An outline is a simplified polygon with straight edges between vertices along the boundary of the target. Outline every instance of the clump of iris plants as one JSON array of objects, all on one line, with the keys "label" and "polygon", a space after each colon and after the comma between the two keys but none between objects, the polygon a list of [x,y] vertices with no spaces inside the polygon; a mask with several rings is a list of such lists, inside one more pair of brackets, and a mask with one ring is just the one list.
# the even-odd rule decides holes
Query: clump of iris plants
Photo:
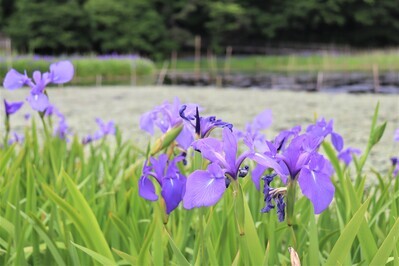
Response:
[{"label": "clump of iris plants", "polygon": [[[399,222],[399,160],[396,155],[391,158],[389,172],[381,173],[372,170],[378,179],[378,184],[369,184],[368,175],[363,169],[372,148],[382,137],[387,123],[377,124],[378,104],[372,121],[369,142],[362,150],[352,147],[344,147],[344,140],[334,129],[333,120],[320,119],[305,128],[298,126],[279,132],[274,138],[263,131],[272,125],[272,114],[270,110],[261,111],[243,130],[213,115],[205,116],[205,110],[196,104],[182,103],[178,98],[166,102],[141,115],[140,128],[154,137],[144,149],[130,141],[124,142],[113,121],[96,120],[98,128],[82,139],[72,133],[65,116],[50,100],[46,92],[46,85],[65,83],[73,77],[73,66],[67,60],[50,65],[49,73],[34,72],[32,79],[12,69],[6,76],[4,86],[12,90],[27,84],[31,89],[26,100],[41,118],[45,135],[37,134],[35,119],[27,117],[32,126],[27,126],[23,135],[11,131],[11,120],[25,103],[4,101],[5,133],[4,143],[0,151],[0,265],[52,264],[61,265],[77,264],[88,265],[99,263],[106,265],[130,264],[135,265],[163,264],[194,265],[274,265],[278,264],[331,265],[361,264],[380,265],[397,262]],[[110,145],[108,136],[115,136],[115,141]],[[395,132],[394,141],[399,141]]]},{"label": "clump of iris plants", "polygon": [[[256,187],[260,189],[260,180],[264,181],[264,194],[265,206],[261,212],[268,212],[276,206],[279,220],[283,221],[288,212],[288,223],[291,224],[296,196],[296,188],[298,183],[302,192],[313,204],[315,214],[319,214],[327,208],[333,199],[335,188],[331,181],[331,177],[334,171],[330,161],[323,156],[319,151],[321,145],[329,135],[337,153],[343,149],[343,138],[333,130],[333,121],[322,119],[309,126],[303,134],[300,127],[282,131],[274,140],[270,141],[259,131],[271,125],[271,113],[267,110],[255,117],[253,122],[248,124],[243,132],[234,129],[232,124],[219,120],[214,117],[200,117],[198,107],[182,104],[176,98],[173,103],[166,102],[162,105],[143,115],[140,121],[141,128],[150,133],[154,133],[154,126],[160,128],[163,134],[162,139],[174,128],[182,127],[163,149],[168,153],[160,155],[159,160],[163,162],[161,167],[156,159],[151,157],[144,165],[143,174],[139,182],[140,195],[149,200],[156,200],[155,188],[147,177],[152,176],[162,188],[162,194],[166,203],[168,215],[182,200],[184,208],[188,209],[213,206],[220,200],[227,189],[232,185],[235,195],[239,189],[238,179],[246,176],[249,171],[248,165],[242,166],[245,159],[251,160],[259,164],[251,175]],[[181,175],[175,164],[179,161],[185,161],[180,156],[174,158],[173,143],[185,151],[191,147],[193,151],[201,156],[204,160],[200,169],[196,169],[186,177]],[[270,184],[278,176],[285,185],[284,187],[272,188]],[[213,128],[221,128],[222,135],[221,139],[209,135]],[[171,199],[166,198],[167,190],[177,189],[172,206]],[[248,149],[239,153],[239,139],[243,139]],[[342,156],[348,161],[346,153],[357,152],[356,150],[347,150]],[[176,185],[165,187],[165,180],[169,180]],[[261,177],[266,170],[271,174]],[[148,169],[158,169],[158,172],[151,171]]]},{"label": "clump of iris plants", "polygon": [[26,85],[31,88],[30,92],[26,99],[32,108],[33,109],[40,112],[44,112],[50,105],[49,99],[47,95],[46,88],[49,84],[63,84],[68,82],[72,80],[74,73],[74,67],[70,61],[59,61],[61,62],[54,63],[50,65],[50,69],[48,72],[42,73],[39,71],[34,71],[30,79],[25,71],[23,75],[14,69],[11,69],[6,75],[4,79],[3,84],[4,88],[11,90],[14,90],[22,87]]}]

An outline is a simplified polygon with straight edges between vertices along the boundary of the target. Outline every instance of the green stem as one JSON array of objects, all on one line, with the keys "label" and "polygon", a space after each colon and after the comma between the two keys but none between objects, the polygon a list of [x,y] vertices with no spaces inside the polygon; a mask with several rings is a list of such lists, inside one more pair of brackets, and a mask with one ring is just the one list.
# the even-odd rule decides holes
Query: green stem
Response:
[{"label": "green stem", "polygon": [[245,235],[245,228],[244,230],[245,224],[245,216],[244,199],[242,189],[238,181],[232,178],[231,179],[231,185],[233,186],[234,192],[233,190],[234,200],[234,213],[240,236],[241,236]]},{"label": "green stem", "polygon": [[4,144],[5,149],[8,145],[8,141],[10,129],[10,124],[9,117],[10,116],[6,115],[5,120],[5,129]]},{"label": "green stem", "polygon": [[291,180],[291,178],[288,182],[286,200],[286,210],[287,222],[288,226],[292,226],[294,222],[293,220],[294,218],[294,210],[296,194],[297,181],[295,180]]},{"label": "green stem", "polygon": [[291,235],[292,239],[292,245],[295,250],[297,250],[297,241],[294,228],[293,226],[288,227],[290,228]]}]

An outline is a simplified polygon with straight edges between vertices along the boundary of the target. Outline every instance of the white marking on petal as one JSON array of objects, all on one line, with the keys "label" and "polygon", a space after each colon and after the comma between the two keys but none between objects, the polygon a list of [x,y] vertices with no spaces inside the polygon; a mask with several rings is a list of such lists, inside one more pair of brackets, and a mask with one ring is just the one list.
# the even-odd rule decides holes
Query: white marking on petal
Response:
[{"label": "white marking on petal", "polygon": [[215,180],[216,179],[212,179],[207,183],[206,187],[209,187]]}]

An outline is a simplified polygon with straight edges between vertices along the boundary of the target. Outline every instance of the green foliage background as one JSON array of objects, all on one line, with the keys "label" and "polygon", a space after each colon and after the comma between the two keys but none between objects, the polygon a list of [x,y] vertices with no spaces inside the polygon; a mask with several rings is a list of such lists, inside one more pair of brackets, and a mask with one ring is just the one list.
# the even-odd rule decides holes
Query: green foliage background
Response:
[{"label": "green foliage background", "polygon": [[397,45],[399,41],[398,33],[399,27],[399,6],[395,0],[374,1],[370,0],[271,0],[267,1],[247,0],[194,0],[190,1],[154,0],[40,0],[0,0],[0,31],[10,36],[13,42],[13,47],[22,52],[49,54],[94,52],[99,53],[131,53],[136,52],[156,58],[164,57],[174,50],[184,50],[192,47],[195,34],[202,36],[203,45],[220,52],[227,45],[249,46],[254,45],[261,46],[269,42],[304,42],[346,44],[356,46],[379,46]]}]

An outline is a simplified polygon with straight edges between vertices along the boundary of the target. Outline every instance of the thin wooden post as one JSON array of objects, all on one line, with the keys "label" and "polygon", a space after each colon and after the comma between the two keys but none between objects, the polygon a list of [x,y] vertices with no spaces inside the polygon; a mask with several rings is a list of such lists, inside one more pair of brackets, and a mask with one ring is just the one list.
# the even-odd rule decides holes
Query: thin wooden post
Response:
[{"label": "thin wooden post", "polygon": [[102,85],[102,75],[96,75],[96,87],[101,87]]},{"label": "thin wooden post", "polygon": [[200,67],[201,49],[201,36],[197,35],[196,37],[195,35],[195,77],[197,81],[199,80],[200,76]]},{"label": "thin wooden post", "polygon": [[230,73],[230,68],[232,52],[232,47],[230,46],[229,45],[226,49],[225,63],[224,66],[224,73],[225,75],[229,75]]},{"label": "thin wooden post", "polygon": [[213,75],[212,62],[212,53],[210,48],[208,48],[207,51],[207,61],[208,73],[209,83],[211,83],[213,79]]},{"label": "thin wooden post", "polygon": [[177,52],[175,51],[173,51],[171,55],[171,69],[170,73],[171,77],[172,85],[176,85],[176,72],[177,56]]},{"label": "thin wooden post", "polygon": [[380,90],[379,74],[378,65],[374,64],[372,69],[373,73],[374,89],[374,93],[378,93]]},{"label": "thin wooden post", "polygon": [[222,88],[223,84],[222,77],[219,75],[217,75],[216,78],[216,87],[221,88]]},{"label": "thin wooden post", "polygon": [[323,83],[323,72],[321,71],[320,70],[317,74],[317,78],[316,91],[321,91],[321,90]]},{"label": "thin wooden post", "polygon": [[131,74],[130,78],[131,86],[136,86],[137,84],[137,74],[136,67],[137,69],[135,61],[133,59],[131,66]]},{"label": "thin wooden post", "polygon": [[163,66],[159,74],[157,84],[158,86],[163,85],[164,79],[167,73],[168,66],[168,62],[166,61],[164,61]]},{"label": "thin wooden post", "polygon": [[12,68],[12,49],[11,40],[10,38],[6,38],[5,43],[6,58],[7,64],[7,68],[10,69]]}]

